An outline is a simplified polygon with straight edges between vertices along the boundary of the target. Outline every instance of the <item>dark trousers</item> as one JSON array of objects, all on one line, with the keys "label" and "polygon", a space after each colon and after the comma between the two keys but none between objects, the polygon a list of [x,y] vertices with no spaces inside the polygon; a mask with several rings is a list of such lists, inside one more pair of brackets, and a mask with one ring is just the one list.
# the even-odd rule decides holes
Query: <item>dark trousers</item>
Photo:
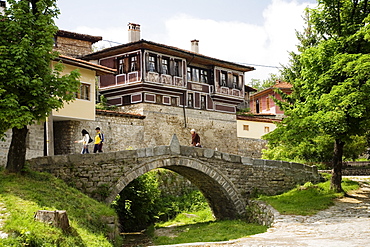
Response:
[{"label": "dark trousers", "polygon": [[89,152],[87,144],[86,146],[84,146],[81,152],[81,154],[83,154],[87,153],[88,155]]},{"label": "dark trousers", "polygon": [[102,143],[100,144],[94,144],[94,152],[93,150],[94,153],[99,152],[103,152],[102,149],[103,144]]}]

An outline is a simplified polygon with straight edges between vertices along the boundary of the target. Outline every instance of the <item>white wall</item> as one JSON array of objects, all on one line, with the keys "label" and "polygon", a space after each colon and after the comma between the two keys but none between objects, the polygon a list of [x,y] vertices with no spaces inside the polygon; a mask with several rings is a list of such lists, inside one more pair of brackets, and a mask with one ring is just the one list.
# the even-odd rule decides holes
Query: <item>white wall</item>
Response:
[{"label": "white wall", "polygon": [[[261,139],[262,136],[276,129],[276,125],[273,123],[266,122],[262,122],[243,120],[237,120],[237,137],[246,138]],[[248,130],[244,130],[244,126],[248,126]]]}]

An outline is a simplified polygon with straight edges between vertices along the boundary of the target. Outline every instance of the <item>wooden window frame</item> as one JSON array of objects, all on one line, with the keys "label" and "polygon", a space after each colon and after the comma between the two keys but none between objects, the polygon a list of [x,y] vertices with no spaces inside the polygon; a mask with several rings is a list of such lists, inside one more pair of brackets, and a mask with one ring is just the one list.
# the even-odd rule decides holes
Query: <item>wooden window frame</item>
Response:
[{"label": "wooden window frame", "polygon": [[91,101],[91,85],[86,83],[81,83],[80,86],[79,90],[76,94],[76,97],[77,99]]},{"label": "wooden window frame", "polygon": [[170,73],[170,62],[168,58],[162,58],[161,60],[161,64],[162,74],[166,74],[169,75]]},{"label": "wooden window frame", "polygon": [[138,71],[139,70],[138,61],[138,56],[136,55],[131,56],[129,58],[130,68],[130,72]]},{"label": "wooden window frame", "polygon": [[125,63],[124,59],[125,61],[124,57],[121,57],[117,59],[117,65],[118,71],[117,69],[118,74],[124,74],[125,72]]},{"label": "wooden window frame", "polygon": [[227,72],[221,71],[220,74],[220,86],[223,87],[227,87]]},{"label": "wooden window frame", "polygon": [[151,72],[157,72],[157,57],[155,55],[149,54],[148,59],[148,71]]}]

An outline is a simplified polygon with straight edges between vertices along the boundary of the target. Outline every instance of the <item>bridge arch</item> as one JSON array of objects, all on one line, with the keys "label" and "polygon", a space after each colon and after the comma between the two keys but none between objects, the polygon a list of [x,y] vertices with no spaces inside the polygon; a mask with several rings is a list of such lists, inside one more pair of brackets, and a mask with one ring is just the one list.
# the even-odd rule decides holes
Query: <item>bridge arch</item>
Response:
[{"label": "bridge arch", "polygon": [[175,172],[183,176],[192,182],[200,190],[207,200],[213,212],[216,219],[233,219],[245,213],[245,200],[242,200],[238,191],[231,181],[216,168],[212,166],[208,163],[194,158],[177,155],[175,156],[159,157],[135,166],[135,168],[122,175],[114,186],[110,194],[105,201],[110,204],[120,192],[132,181],[142,175],[156,168],[164,168]]}]

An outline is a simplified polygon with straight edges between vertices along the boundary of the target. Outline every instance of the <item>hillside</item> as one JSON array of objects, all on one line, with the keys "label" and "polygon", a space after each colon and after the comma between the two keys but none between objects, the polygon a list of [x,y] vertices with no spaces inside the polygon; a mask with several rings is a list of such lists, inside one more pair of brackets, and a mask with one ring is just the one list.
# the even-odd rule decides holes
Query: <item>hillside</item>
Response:
[{"label": "hillside", "polygon": [[[0,171],[0,236],[8,235],[7,238],[0,239],[0,246],[90,246],[108,246],[119,245],[119,237],[115,230],[108,226],[105,222],[109,219],[118,219],[114,210],[105,204],[98,202],[88,197],[77,190],[68,186],[62,181],[48,174],[32,172],[28,171],[21,175],[13,174],[7,174],[3,171]],[[34,220],[34,215],[37,210],[66,210],[68,216],[71,229],[68,233],[64,232],[60,229]],[[117,240],[107,241],[108,236]]]}]

